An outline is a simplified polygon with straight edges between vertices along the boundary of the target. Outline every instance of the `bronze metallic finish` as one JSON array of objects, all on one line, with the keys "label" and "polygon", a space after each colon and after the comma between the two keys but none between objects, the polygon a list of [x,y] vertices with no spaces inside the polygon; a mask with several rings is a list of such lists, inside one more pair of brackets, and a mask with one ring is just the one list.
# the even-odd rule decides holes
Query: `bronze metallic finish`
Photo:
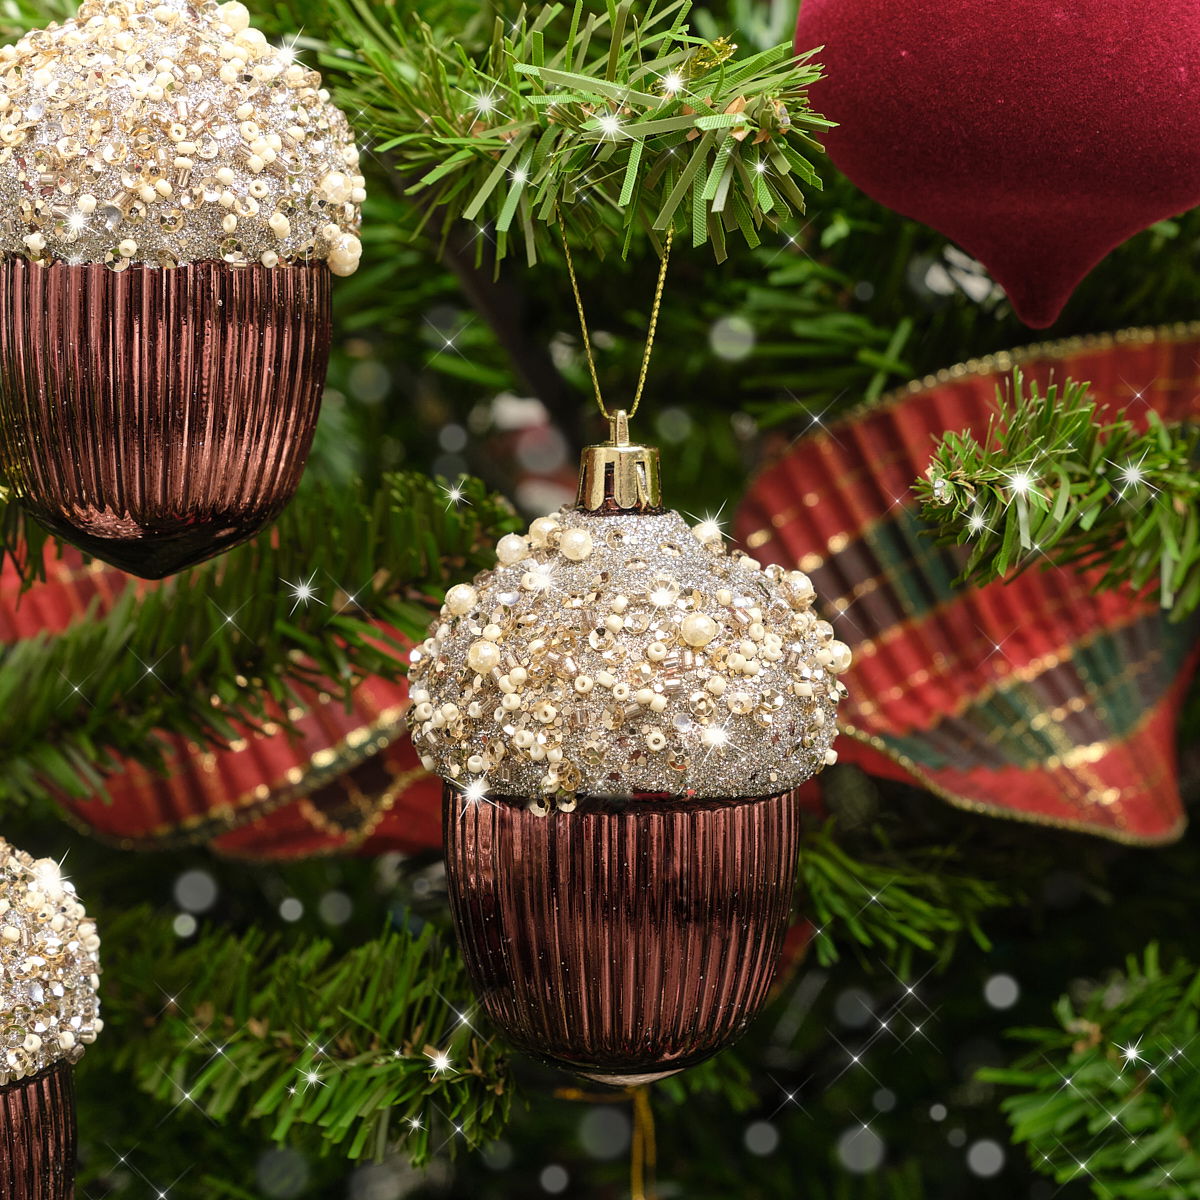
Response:
[{"label": "bronze metallic finish", "polygon": [[330,275],[326,264],[235,267],[213,261],[166,269],[135,265],[116,273],[102,264],[37,266],[19,257],[0,262],[0,470],[29,511],[49,529],[96,557],[143,577],[160,578],[219,553],[253,535],[281,511],[299,484],[318,416],[331,342]]},{"label": "bronze metallic finish", "polygon": [[64,1061],[37,1074],[0,1088],[0,1196],[7,1200],[72,1200],[75,1193],[76,1135],[73,1067]]},{"label": "bronze metallic finish", "polygon": [[799,808],[794,793],[744,800],[582,799],[574,812],[536,816],[520,801],[495,797],[473,803],[448,785],[444,792],[445,841],[450,892],[458,937],[474,986],[487,1014],[513,1044],[534,1056],[596,1080],[621,1085],[664,1077],[705,1060],[740,1037],[766,998],[789,919],[799,847]]}]

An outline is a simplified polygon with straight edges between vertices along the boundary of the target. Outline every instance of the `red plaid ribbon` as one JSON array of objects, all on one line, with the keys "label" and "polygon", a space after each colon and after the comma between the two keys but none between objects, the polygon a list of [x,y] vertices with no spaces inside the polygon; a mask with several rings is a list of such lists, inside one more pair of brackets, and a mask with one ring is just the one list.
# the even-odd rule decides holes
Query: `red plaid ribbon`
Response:
[{"label": "red plaid ribbon", "polygon": [[1016,365],[1040,384],[1071,379],[1090,382],[1103,407],[1185,421],[1200,416],[1200,326],[1082,339],[1003,354],[950,369],[797,444],[753,482],[736,518],[737,538],[754,556],[808,571],[828,617],[855,652],[838,753],[874,773],[918,783],[961,807],[1145,844],[1176,839],[1185,825],[1177,778],[1175,734],[1181,701],[1197,660],[1196,623],[1171,623],[1151,602],[1127,591],[1093,592],[1094,575],[1064,570],[1031,571],[1010,582],[978,588],[956,586],[962,555],[936,546],[923,523],[911,489],[944,431],[969,430],[984,438],[998,386]]}]

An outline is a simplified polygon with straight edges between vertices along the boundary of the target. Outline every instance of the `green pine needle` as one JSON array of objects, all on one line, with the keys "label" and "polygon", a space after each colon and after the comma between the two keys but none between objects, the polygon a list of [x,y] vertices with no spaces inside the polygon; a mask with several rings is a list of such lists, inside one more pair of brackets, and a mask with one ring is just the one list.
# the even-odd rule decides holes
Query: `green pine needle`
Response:
[{"label": "green pine needle", "polygon": [[112,1069],[130,1072],[143,1090],[165,1107],[189,1104],[220,1124],[254,1122],[274,1141],[305,1135],[348,1159],[380,1158],[395,1145],[415,1164],[495,1138],[507,1120],[511,1101],[505,1049],[457,1015],[476,1013],[462,962],[441,943],[432,925],[419,934],[392,931],[338,956],[328,941],[293,943],[256,931],[240,934],[205,929],[193,943],[182,949],[167,920],[143,910],[121,914],[105,926],[106,953],[119,959],[119,977],[105,988],[106,1043],[113,1048]]},{"label": "green pine needle", "polygon": [[934,453],[926,478],[916,485],[926,516],[939,527],[942,542],[970,547],[964,577],[980,585],[1039,565],[1099,570],[1099,587],[1148,590],[1179,619],[1200,607],[1200,475],[1196,470],[1199,432],[1194,428],[1171,428],[1150,412],[1145,430],[1137,428],[1126,413],[1101,415],[1085,384],[1071,382],[1042,391],[1016,371],[1010,395],[998,394],[999,411],[983,443],[968,432],[946,434]]},{"label": "green pine needle", "polygon": [[1026,1143],[1032,1166],[1062,1184],[1077,1180],[1089,1184],[1095,1196],[1116,1200],[1192,1200],[1200,1191],[1200,1079],[1194,1061],[1200,1025],[1200,971],[1183,960],[1168,967],[1160,963],[1157,947],[1150,945],[1142,959],[1130,958],[1125,973],[1093,987],[1082,1004],[1064,995],[1055,1008],[1055,1027],[1013,1030],[1013,1036],[1033,1047],[1013,1068],[982,1071],[982,1080],[1018,1090],[1002,1103],[1017,1141]]},{"label": "green pine needle", "polygon": [[[222,744],[241,735],[234,722],[257,723],[273,702],[285,710],[299,682],[348,693],[366,675],[398,676],[404,673],[407,651],[401,637],[420,638],[447,585],[487,566],[496,538],[513,526],[513,510],[474,481],[463,481],[457,503],[443,486],[419,474],[397,474],[370,498],[361,487],[344,491],[307,485],[271,530],[244,546],[143,593],[132,585],[102,618],[90,613],[58,636],[43,634],[0,649],[0,807],[20,802],[103,795],[103,776],[124,758],[161,770],[167,749],[162,730],[202,743]],[[399,636],[381,636],[380,624],[393,628]]]}]

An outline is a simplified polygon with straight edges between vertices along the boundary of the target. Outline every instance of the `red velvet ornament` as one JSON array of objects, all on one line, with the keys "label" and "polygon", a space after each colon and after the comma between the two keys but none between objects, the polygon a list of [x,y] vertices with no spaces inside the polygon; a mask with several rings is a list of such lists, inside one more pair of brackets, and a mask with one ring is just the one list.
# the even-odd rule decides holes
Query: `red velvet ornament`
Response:
[{"label": "red velvet ornament", "polygon": [[803,0],[797,30],[797,49],[819,48],[827,76],[810,90],[814,107],[839,125],[827,134],[827,148],[838,169],[879,202],[942,231],[985,264],[1005,289],[1021,319],[1035,328],[1053,324],[1077,284],[1110,251],[1146,226],[1200,204],[1200,6],[1192,0],[1070,0],[887,0]]}]

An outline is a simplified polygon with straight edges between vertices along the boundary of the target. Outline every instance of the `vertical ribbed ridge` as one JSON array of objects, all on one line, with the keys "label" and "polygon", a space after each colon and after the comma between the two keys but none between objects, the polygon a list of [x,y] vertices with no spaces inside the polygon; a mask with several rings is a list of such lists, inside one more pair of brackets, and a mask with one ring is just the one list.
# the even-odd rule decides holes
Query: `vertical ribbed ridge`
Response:
[{"label": "vertical ribbed ridge", "polygon": [[446,855],[451,899],[459,941],[477,993],[489,1016],[514,1044],[532,1054],[588,1075],[616,1080],[671,1073],[707,1058],[738,1038],[766,998],[790,914],[799,844],[798,805],[793,793],[748,800],[681,802],[647,800],[624,804],[582,798],[576,812],[537,817],[519,801],[471,802],[448,786],[444,801]]},{"label": "vertical ribbed ridge", "polygon": [[0,1195],[6,1200],[73,1200],[76,1164],[76,1135],[73,1069],[69,1063],[61,1062],[37,1075],[0,1088]]},{"label": "vertical ribbed ridge", "polygon": [[158,578],[216,554],[253,534],[283,509],[299,483],[319,412],[331,340],[330,275],[326,264],[237,268],[207,261],[169,270],[138,266],[116,273],[101,264],[36,266],[19,258],[0,262],[0,466],[34,516],[87,552],[137,574]]}]

